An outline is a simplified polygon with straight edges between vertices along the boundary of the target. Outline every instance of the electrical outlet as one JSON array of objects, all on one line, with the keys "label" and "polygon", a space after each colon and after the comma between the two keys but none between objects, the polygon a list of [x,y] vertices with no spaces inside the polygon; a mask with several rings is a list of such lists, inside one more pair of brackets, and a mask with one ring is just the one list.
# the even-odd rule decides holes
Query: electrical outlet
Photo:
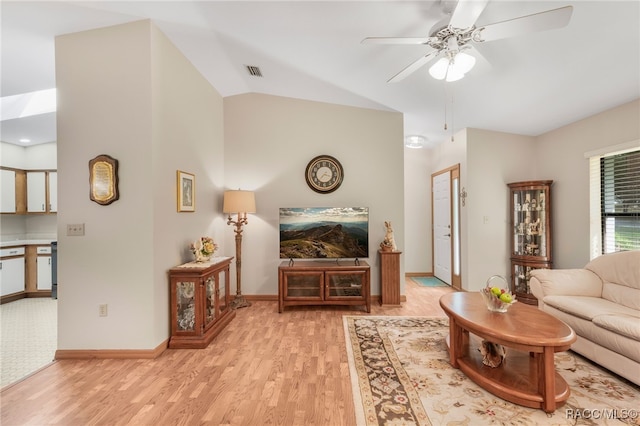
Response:
[{"label": "electrical outlet", "polygon": [[102,317],[106,317],[108,314],[108,305],[106,304],[100,304],[99,307],[99,316]]},{"label": "electrical outlet", "polygon": [[80,224],[68,224],[67,227],[67,236],[84,236],[85,234],[84,227],[84,223]]}]

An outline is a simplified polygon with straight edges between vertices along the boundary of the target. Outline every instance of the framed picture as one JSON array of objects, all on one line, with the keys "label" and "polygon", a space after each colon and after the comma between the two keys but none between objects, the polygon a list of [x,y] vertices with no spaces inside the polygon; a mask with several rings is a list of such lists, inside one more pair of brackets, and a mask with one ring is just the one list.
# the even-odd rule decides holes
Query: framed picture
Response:
[{"label": "framed picture", "polygon": [[89,161],[90,200],[102,205],[108,205],[119,199],[118,180],[118,160],[106,155],[100,155]]},{"label": "framed picture", "polygon": [[195,175],[178,170],[177,173],[177,212],[195,212]]}]

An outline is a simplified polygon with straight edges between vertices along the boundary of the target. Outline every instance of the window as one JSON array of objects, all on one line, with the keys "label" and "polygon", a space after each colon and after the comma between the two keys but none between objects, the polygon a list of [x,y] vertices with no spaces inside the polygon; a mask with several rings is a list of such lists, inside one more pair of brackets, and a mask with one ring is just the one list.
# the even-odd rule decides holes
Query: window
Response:
[{"label": "window", "polygon": [[599,255],[619,251],[640,249],[640,149],[636,147],[632,149],[609,154],[590,156],[591,189],[591,221],[592,258]]}]

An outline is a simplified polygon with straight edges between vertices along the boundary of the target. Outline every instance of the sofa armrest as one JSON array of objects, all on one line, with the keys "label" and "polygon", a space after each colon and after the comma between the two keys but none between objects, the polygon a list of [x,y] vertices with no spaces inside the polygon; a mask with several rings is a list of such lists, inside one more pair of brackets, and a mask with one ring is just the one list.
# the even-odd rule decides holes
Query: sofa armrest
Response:
[{"label": "sofa armrest", "polygon": [[541,308],[544,296],[553,295],[583,296],[602,297],[603,282],[594,272],[584,269],[537,269],[531,271],[529,284],[531,292],[538,300]]}]

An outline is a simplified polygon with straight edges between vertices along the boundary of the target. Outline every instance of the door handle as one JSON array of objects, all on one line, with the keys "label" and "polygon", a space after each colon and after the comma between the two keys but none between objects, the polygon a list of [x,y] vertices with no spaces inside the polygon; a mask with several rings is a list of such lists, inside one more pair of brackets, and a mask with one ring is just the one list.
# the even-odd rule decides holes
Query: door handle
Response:
[{"label": "door handle", "polygon": [[450,235],[452,234],[446,234],[443,236],[448,237],[452,236]]}]

